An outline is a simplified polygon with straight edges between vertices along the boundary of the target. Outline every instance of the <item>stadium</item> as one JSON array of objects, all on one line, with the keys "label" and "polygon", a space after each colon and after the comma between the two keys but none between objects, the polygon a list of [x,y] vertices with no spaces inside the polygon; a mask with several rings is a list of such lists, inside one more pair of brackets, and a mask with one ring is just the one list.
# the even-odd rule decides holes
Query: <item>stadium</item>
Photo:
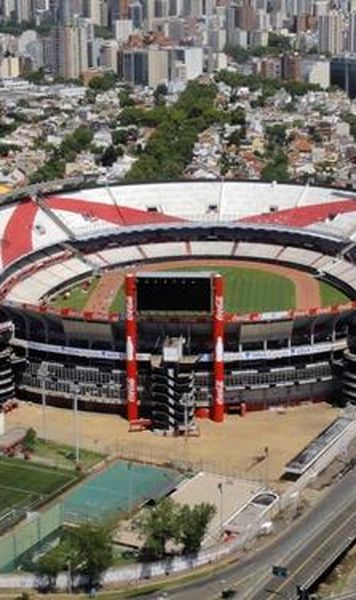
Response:
[{"label": "stadium", "polygon": [[130,423],[146,422],[158,429],[178,428],[195,414],[222,422],[225,413],[259,410],[274,405],[294,405],[304,401],[336,400],[342,404],[356,398],[356,344],[353,326],[356,295],[356,199],[351,190],[257,182],[189,181],[105,187],[63,186],[50,191],[29,188],[21,197],[3,198],[0,208],[1,251],[1,322],[0,402],[4,403],[14,396],[39,402],[45,393],[47,402],[59,406],[72,405],[73,396],[81,408],[127,414]]}]

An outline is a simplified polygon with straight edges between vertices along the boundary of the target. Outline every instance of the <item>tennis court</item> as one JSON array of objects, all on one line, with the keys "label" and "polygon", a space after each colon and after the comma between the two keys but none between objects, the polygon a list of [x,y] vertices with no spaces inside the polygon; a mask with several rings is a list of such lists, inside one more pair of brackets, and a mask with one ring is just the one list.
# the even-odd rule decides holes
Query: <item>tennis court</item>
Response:
[{"label": "tennis court", "polygon": [[67,471],[35,464],[17,459],[1,457],[0,462],[0,515],[11,510],[31,507],[55,493],[63,487],[76,479],[76,475]]},{"label": "tennis court", "polygon": [[121,513],[130,512],[148,501],[162,497],[174,489],[182,479],[181,475],[175,471],[167,469],[124,461],[117,461],[104,471],[92,477],[77,488],[66,497],[64,504],[65,521],[70,522],[76,522],[85,520],[98,519],[105,520]]}]

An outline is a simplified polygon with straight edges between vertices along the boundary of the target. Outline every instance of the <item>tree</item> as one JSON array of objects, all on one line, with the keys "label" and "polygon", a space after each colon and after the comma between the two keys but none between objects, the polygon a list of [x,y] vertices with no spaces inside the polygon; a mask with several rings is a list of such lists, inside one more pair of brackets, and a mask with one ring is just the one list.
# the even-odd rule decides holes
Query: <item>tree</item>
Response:
[{"label": "tree", "polygon": [[290,38],[286,36],[278,34],[274,32],[269,32],[268,39],[268,45],[271,47],[276,48],[281,51],[287,51],[291,50]]},{"label": "tree", "polygon": [[113,554],[110,532],[107,528],[95,525],[90,523],[85,523],[71,533],[68,544],[74,560],[71,564],[73,571],[77,572],[87,577],[90,587],[98,583],[103,572],[112,564]]},{"label": "tree", "polygon": [[143,549],[143,557],[150,559],[160,559],[165,555],[167,542],[171,540],[178,544],[183,544],[183,551],[194,553],[199,551],[209,523],[216,512],[215,506],[211,504],[205,503],[198,504],[191,508],[187,505],[180,506],[170,499],[166,499],[152,509],[147,511],[144,517],[138,524],[141,531],[145,537],[145,541]]},{"label": "tree", "polygon": [[43,85],[45,82],[45,72],[43,68],[44,67],[42,67],[37,70],[29,73],[25,76],[25,79],[31,83],[38,85]]},{"label": "tree", "polygon": [[39,558],[36,566],[38,574],[46,579],[46,587],[54,591],[56,587],[56,583],[59,572],[65,569],[67,564],[66,557],[61,544],[60,545],[52,549],[46,554]]},{"label": "tree", "polygon": [[110,167],[116,160],[119,154],[123,155],[122,154],[122,150],[119,148],[115,148],[112,144],[105,149],[105,150],[101,158],[101,162],[104,167]]},{"label": "tree", "polygon": [[90,80],[89,84],[89,88],[97,92],[104,92],[116,87],[117,77],[114,72],[110,71],[100,76],[97,76]]},{"label": "tree", "polygon": [[121,107],[134,106],[134,101],[132,97],[131,96],[132,91],[130,88],[126,87],[121,90],[120,91],[118,95],[119,97],[120,105]]},{"label": "tree", "polygon": [[186,553],[195,553],[199,551],[202,542],[207,530],[210,521],[216,513],[216,507],[211,504],[203,502],[192,507],[188,505],[183,505],[180,512],[180,521],[181,527],[180,540],[183,545],[183,551]]},{"label": "tree", "polygon": [[149,509],[138,524],[140,530],[145,537],[145,541],[143,549],[143,557],[150,559],[160,559],[165,555],[166,547],[166,543],[171,539],[179,539],[180,532],[179,513],[177,506],[170,498],[165,499],[152,509]]},{"label": "tree", "polygon": [[217,89],[214,84],[202,85],[195,81],[191,81],[174,106],[169,108],[161,106],[155,108],[150,111],[145,111],[132,107],[124,108],[120,116],[121,124],[133,124],[156,127],[145,148],[125,178],[128,181],[161,180],[171,180],[181,177],[185,168],[191,159],[194,145],[199,132],[216,123],[220,123],[226,119],[227,115],[216,109],[214,105]]},{"label": "tree", "polygon": [[228,145],[234,145],[237,147],[235,148],[239,148],[241,141],[242,136],[240,131],[236,130],[237,131],[232,132],[228,140]]},{"label": "tree", "polygon": [[89,127],[81,125],[75,129],[73,133],[65,137],[60,146],[59,151],[58,149],[59,156],[63,158],[66,162],[75,160],[76,155],[80,152],[89,148],[93,138],[93,134]]},{"label": "tree", "polygon": [[29,428],[26,432],[23,442],[23,447],[25,451],[34,451],[36,444],[37,438],[37,434],[34,428]]},{"label": "tree", "polygon": [[30,182],[35,183],[52,180],[59,179],[63,178],[65,168],[65,164],[64,160],[62,160],[54,153],[46,163],[36,171],[30,175]]},{"label": "tree", "polygon": [[286,182],[290,179],[288,171],[288,157],[281,152],[279,152],[272,161],[268,162],[266,166],[263,169],[261,175],[262,180],[269,181]]},{"label": "tree", "polygon": [[266,127],[266,135],[268,140],[271,144],[275,144],[279,147],[285,145],[287,138],[286,130],[286,126],[282,124],[278,124]]},{"label": "tree", "polygon": [[155,103],[156,106],[160,106],[165,104],[166,102],[166,97],[168,93],[168,89],[166,85],[167,84],[161,83],[156,88],[153,95]]},{"label": "tree", "polygon": [[130,132],[126,129],[118,129],[114,131],[113,130],[112,137],[113,143],[115,146],[118,145],[126,145],[130,137]]},{"label": "tree", "polygon": [[237,107],[231,114],[231,124],[234,125],[238,125],[245,126],[246,124],[246,117],[244,109],[241,107]]}]

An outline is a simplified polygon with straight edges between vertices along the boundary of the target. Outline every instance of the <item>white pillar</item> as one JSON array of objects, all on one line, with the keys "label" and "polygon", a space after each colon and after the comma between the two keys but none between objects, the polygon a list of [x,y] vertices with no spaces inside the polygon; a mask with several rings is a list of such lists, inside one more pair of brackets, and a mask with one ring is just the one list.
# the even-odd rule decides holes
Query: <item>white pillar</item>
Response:
[{"label": "white pillar", "polygon": [[6,434],[5,433],[5,414],[1,409],[0,411],[0,435]]}]

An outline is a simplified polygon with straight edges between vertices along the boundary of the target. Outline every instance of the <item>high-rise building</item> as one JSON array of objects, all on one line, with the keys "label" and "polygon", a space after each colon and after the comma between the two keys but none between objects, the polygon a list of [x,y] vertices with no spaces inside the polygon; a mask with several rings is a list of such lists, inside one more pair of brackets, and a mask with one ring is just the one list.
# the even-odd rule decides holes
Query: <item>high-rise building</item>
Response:
[{"label": "high-rise building", "polygon": [[282,58],[282,64],[281,62],[282,72],[282,78],[286,80],[293,81],[301,81],[302,77],[302,72],[301,68],[302,60],[300,55],[296,54],[284,54]]},{"label": "high-rise building", "polygon": [[69,25],[54,27],[52,33],[52,66],[54,75],[68,79],[75,79],[79,78],[80,74],[88,69],[88,39],[86,25]]},{"label": "high-rise building", "polygon": [[331,85],[336,85],[344,89],[351,98],[356,98],[356,55],[345,55],[332,58],[330,64],[330,75]]},{"label": "high-rise building", "polygon": [[124,19],[116,20],[113,24],[114,36],[117,41],[122,42],[126,42],[133,31],[133,21],[128,19],[124,20]]},{"label": "high-rise building", "polygon": [[2,14],[5,19],[7,19],[11,18],[14,13],[15,15],[15,0],[3,0],[2,5]]},{"label": "high-rise building", "polygon": [[103,40],[101,44],[100,51],[100,66],[104,68],[109,69],[116,73],[117,73],[118,69],[118,44],[116,40]]},{"label": "high-rise building", "polygon": [[155,88],[161,83],[167,82],[169,78],[169,50],[160,48],[150,48],[148,51],[148,85],[153,88]]},{"label": "high-rise building", "polygon": [[318,22],[319,32],[318,49],[321,54],[328,53],[335,55],[340,53],[344,50],[343,35],[343,19],[342,14],[336,11],[332,11],[328,14],[319,16]]},{"label": "high-rise building", "polygon": [[134,0],[134,2],[130,3],[128,9],[128,11],[129,19],[132,20],[133,26],[134,29],[138,29],[141,28],[143,20],[143,9],[142,4],[138,1],[140,0]]},{"label": "high-rise building", "polygon": [[121,74],[124,81],[136,85],[148,85],[148,54],[147,49],[134,49],[124,50],[121,56]]},{"label": "high-rise building", "polygon": [[15,78],[19,77],[20,73],[20,66],[19,57],[8,56],[2,58],[0,65],[0,76],[3,78]]},{"label": "high-rise building", "polygon": [[61,25],[67,25],[72,24],[75,18],[82,15],[83,7],[82,0],[62,0],[58,3],[57,14],[57,18]]},{"label": "high-rise building", "polygon": [[31,0],[15,0],[15,10],[16,20],[18,23],[31,21],[33,17],[32,3]]},{"label": "high-rise building", "polygon": [[356,12],[351,12],[350,17],[348,33],[347,40],[347,48],[349,52],[355,53],[356,51]]},{"label": "high-rise building", "polygon": [[305,57],[302,62],[302,73],[303,79],[312,84],[319,85],[323,89],[327,89],[330,85],[330,61],[327,59],[320,59],[317,57]]},{"label": "high-rise building", "polygon": [[93,24],[99,26],[108,26],[108,5],[106,0],[83,0],[83,6],[82,13],[85,17],[90,19]]}]

